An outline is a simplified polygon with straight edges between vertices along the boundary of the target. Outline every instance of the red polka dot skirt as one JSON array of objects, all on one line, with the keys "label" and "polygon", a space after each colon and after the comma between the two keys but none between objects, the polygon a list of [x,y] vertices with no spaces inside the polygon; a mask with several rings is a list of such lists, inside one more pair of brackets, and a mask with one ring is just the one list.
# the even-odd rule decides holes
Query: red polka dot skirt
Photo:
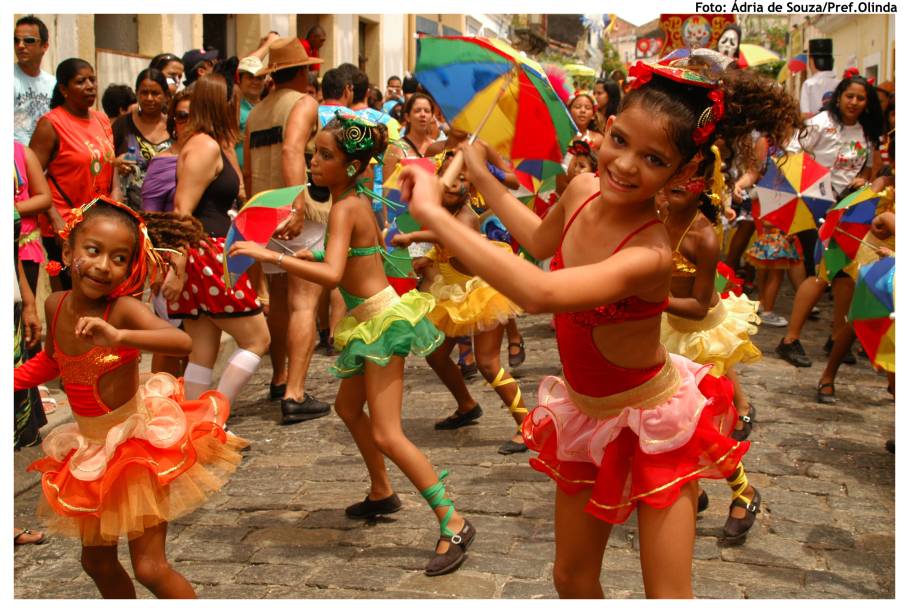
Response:
[{"label": "red polka dot skirt", "polygon": [[187,279],[178,301],[168,303],[168,313],[171,318],[195,319],[202,315],[214,318],[245,316],[254,315],[262,311],[262,307],[247,275],[243,274],[233,288],[227,288],[223,280],[224,237],[212,238],[189,251],[186,271]]}]

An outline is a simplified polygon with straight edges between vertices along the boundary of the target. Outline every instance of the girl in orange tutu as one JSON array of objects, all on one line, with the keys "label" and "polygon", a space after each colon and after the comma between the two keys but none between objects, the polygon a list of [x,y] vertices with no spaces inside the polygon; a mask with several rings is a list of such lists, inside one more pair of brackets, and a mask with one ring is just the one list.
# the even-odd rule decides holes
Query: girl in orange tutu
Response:
[{"label": "girl in orange tutu", "polygon": [[[428,289],[437,302],[428,317],[446,336],[445,341],[426,360],[455,398],[458,406],[453,414],[435,424],[437,430],[452,430],[471,424],[483,414],[482,408],[469,392],[460,369],[449,357],[458,337],[472,336],[474,353],[479,369],[487,383],[496,390],[517,425],[517,432],[497,449],[503,455],[528,451],[521,432],[521,425],[527,413],[517,381],[501,366],[499,355],[506,325],[523,311],[518,306],[478,276],[473,276],[442,244],[437,244],[425,256],[437,263],[439,272]],[[479,219],[469,205],[471,185],[461,172],[454,185],[446,188],[442,196],[442,204],[458,221],[479,234]],[[438,242],[434,234],[428,230],[396,235],[392,243],[403,247],[415,242]],[[451,162],[454,151],[439,155],[442,160],[436,174],[443,174]],[[511,245],[496,241],[496,245],[511,252]]]},{"label": "girl in orange tutu", "polygon": [[126,206],[103,197],[74,210],[73,219],[64,231],[63,260],[71,269],[72,291],[53,293],[44,303],[49,339],[43,352],[14,371],[15,389],[27,388],[60,377],[76,422],[56,427],[42,443],[46,455],[28,468],[41,472],[44,497],[39,508],[55,532],[82,538],[81,564],[105,598],[135,598],[134,585],[117,557],[118,539],[127,536],[135,578],[158,597],[189,598],[196,596],[189,582],[169,566],[164,552],[168,521],[194,510],[225,482],[240,460],[239,451],[246,443],[223,430],[230,409],[224,396],[209,391],[196,401],[184,401],[181,382],[162,372],[140,384],[138,365],[141,351],[184,356],[191,350],[190,336],[159,319],[131,294],[141,293],[146,279],[157,279],[162,261],[153,251],[142,218]]},{"label": "girl in orange tutu", "polygon": [[599,580],[605,548],[613,524],[622,523],[637,508],[644,590],[648,597],[690,597],[698,478],[723,478],[732,474],[750,444],[729,437],[736,418],[730,382],[708,375],[708,368],[667,352],[660,342],[661,314],[667,307],[672,265],[672,246],[655,210],[654,196],[664,185],[684,184],[694,176],[707,176],[710,169],[704,155],[718,136],[742,150],[750,147],[750,132],[756,129],[783,143],[792,130],[769,112],[786,93],[754,74],[717,70],[713,75],[685,59],[666,65],[638,63],[631,71],[637,87],[623,99],[621,111],[609,119],[598,157],[599,176],[579,174],[543,220],[503,189],[485,168],[485,148],[476,145],[463,148],[469,178],[516,239],[538,260],[554,255],[550,273],[494,247],[458,222],[440,206],[441,188],[437,179],[413,168],[405,169],[402,194],[409,200],[412,214],[467,266],[530,313],[554,312],[564,378],[544,377],[539,388],[539,404],[524,421],[524,441],[539,454],[530,464],[556,481],[554,582],[560,597],[603,597]]}]

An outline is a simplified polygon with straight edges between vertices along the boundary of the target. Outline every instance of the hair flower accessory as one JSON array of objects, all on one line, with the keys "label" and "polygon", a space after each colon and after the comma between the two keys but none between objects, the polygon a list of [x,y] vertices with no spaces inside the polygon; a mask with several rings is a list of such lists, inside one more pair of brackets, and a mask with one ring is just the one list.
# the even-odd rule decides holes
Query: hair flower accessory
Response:
[{"label": "hair flower accessory", "polygon": [[699,145],[704,143],[714,131],[716,126],[717,121],[721,120],[725,114],[724,97],[724,93],[719,89],[714,89],[708,93],[708,98],[714,103],[702,112],[692,136],[694,142]]},{"label": "hair flower accessory", "polygon": [[854,77],[858,77],[860,74],[858,68],[854,67],[849,67],[844,71],[843,75],[843,79],[849,79]]},{"label": "hair flower accessory", "polygon": [[49,260],[45,266],[45,270],[50,277],[55,277],[59,276],[63,268],[60,262],[53,260]]},{"label": "hair flower accessory", "polygon": [[568,153],[569,153],[575,156],[582,156],[591,155],[592,151],[590,144],[588,142],[581,140],[575,140],[568,149]]},{"label": "hair flower accessory", "polygon": [[347,154],[353,154],[357,152],[370,150],[375,144],[372,129],[378,125],[355,115],[338,110],[335,115],[340,122],[342,127],[342,147]]}]

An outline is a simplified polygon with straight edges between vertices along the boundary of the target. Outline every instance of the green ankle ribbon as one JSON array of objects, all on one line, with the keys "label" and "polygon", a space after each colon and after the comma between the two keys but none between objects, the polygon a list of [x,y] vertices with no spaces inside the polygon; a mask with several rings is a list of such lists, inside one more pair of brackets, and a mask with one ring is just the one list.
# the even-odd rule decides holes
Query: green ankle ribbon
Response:
[{"label": "green ankle ribbon", "polygon": [[454,532],[448,529],[448,525],[454,513],[454,506],[452,501],[446,497],[445,485],[442,482],[449,474],[447,470],[443,470],[439,476],[439,480],[433,485],[421,492],[422,497],[427,501],[433,511],[440,506],[448,506],[448,510],[443,518],[440,522],[440,532],[443,536],[450,537],[454,537]]}]

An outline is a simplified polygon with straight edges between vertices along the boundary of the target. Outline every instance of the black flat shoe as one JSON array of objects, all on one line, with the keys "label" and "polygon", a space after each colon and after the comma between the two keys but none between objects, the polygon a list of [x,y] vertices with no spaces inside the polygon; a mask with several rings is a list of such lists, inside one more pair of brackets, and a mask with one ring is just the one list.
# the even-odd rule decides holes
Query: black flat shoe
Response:
[{"label": "black flat shoe", "polygon": [[304,394],[304,398],[302,402],[291,399],[284,399],[281,401],[282,421],[282,425],[307,421],[325,416],[330,413],[330,404],[320,401],[308,394]]},{"label": "black flat shoe", "polygon": [[701,490],[698,497],[697,508],[697,513],[699,514],[705,512],[709,505],[709,498],[705,490]]},{"label": "black flat shoe", "polygon": [[776,349],[776,353],[784,360],[797,367],[810,367],[812,363],[798,339],[789,343],[784,343],[782,339]]},{"label": "black flat shoe", "polygon": [[434,427],[438,430],[446,430],[457,429],[469,425],[483,415],[483,410],[478,403],[473,409],[463,413],[456,413],[440,421],[435,423]]},{"label": "black flat shoe", "polygon": [[277,384],[269,383],[269,400],[278,400],[283,399],[286,392],[286,384]]},{"label": "black flat shoe", "polygon": [[[730,516],[728,517],[724,526],[724,535],[728,541],[736,541],[744,539],[756,520],[756,515],[760,512],[761,498],[759,491],[754,487],[754,496],[750,502],[746,502],[747,499],[740,497],[736,497],[730,505]],[[745,508],[746,514],[744,518],[739,519],[731,517],[731,511],[736,507]]]},{"label": "black flat shoe", "polygon": [[467,556],[467,549],[476,536],[476,530],[469,521],[465,519],[463,528],[456,534],[450,537],[440,536],[440,540],[450,541],[449,549],[444,554],[435,554],[426,566],[424,571],[427,576],[438,576],[454,571],[463,563]]},{"label": "black flat shoe", "polygon": [[831,381],[826,383],[819,383],[817,386],[816,398],[817,402],[825,404],[836,404],[835,386]]},{"label": "black flat shoe", "polygon": [[468,364],[461,364],[460,369],[462,376],[465,380],[471,379],[477,376],[478,372],[478,367],[476,363]]},{"label": "black flat shoe", "polygon": [[387,515],[392,514],[398,511],[402,508],[402,504],[396,493],[390,496],[379,500],[371,500],[368,496],[362,501],[349,506],[345,510],[345,514],[348,518],[357,519],[369,519],[381,515]]},{"label": "black flat shoe", "polygon": [[[510,368],[515,368],[523,364],[526,360],[526,356],[523,337],[520,342],[508,342],[508,360]],[[511,351],[512,347],[518,347],[518,353],[512,354]]]},{"label": "black flat shoe", "polygon": [[754,407],[749,403],[749,410],[747,415],[743,416],[738,416],[737,421],[742,422],[744,426],[740,429],[734,429],[730,436],[735,440],[741,442],[747,440],[752,431],[756,413]]},{"label": "black flat shoe", "polygon": [[522,453],[528,451],[528,447],[525,443],[521,442],[520,443],[509,440],[507,441],[498,448],[498,453],[504,455],[509,455],[517,453]]}]

